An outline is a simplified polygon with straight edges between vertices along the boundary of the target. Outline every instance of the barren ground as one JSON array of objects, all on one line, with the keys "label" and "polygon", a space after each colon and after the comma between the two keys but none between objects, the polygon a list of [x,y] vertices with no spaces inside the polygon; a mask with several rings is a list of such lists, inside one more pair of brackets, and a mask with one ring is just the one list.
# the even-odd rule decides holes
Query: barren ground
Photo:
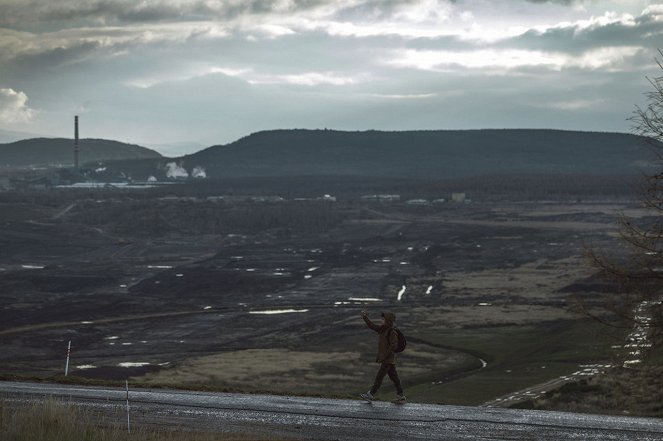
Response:
[{"label": "barren ground", "polygon": [[[0,298],[0,374],[48,377],[64,373],[67,342],[72,341],[70,375],[106,379],[131,379],[138,382],[247,391],[352,396],[370,386],[375,369],[376,336],[365,327],[358,313],[365,307],[376,321],[381,310],[393,311],[410,343],[398,360],[399,370],[412,400],[457,404],[478,404],[515,389],[576,371],[580,366],[609,358],[612,341],[576,311],[579,298],[590,308],[608,287],[587,279],[594,273],[583,257],[583,246],[613,247],[617,212],[641,216],[634,202],[449,203],[434,207],[409,207],[403,203],[339,202],[329,209],[339,214],[339,220],[315,233],[268,227],[247,231],[190,232],[180,226],[154,235],[115,229],[111,224],[87,218],[79,203],[55,205],[7,202],[0,205]],[[131,218],[133,212],[120,201],[108,199],[95,202]],[[182,209],[193,210],[209,202],[188,202]],[[218,209],[238,209],[242,201]],[[181,205],[176,199],[158,203]],[[392,394],[388,380],[383,391]]]}]

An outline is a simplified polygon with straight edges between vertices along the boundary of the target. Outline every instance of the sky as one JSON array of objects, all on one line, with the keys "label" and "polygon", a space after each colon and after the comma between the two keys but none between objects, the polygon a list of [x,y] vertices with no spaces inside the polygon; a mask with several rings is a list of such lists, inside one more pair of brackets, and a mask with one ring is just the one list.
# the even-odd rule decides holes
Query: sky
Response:
[{"label": "sky", "polygon": [[104,138],[154,147],[168,155],[184,154],[207,146],[226,144],[260,130],[295,128],[353,130],[475,129],[480,128],[540,128],[628,132],[632,124],[627,120],[651,86],[646,79],[662,75],[655,59],[663,45],[663,1],[625,0],[89,0],[0,0],[0,131],[9,136],[28,134],[73,138],[73,115],[79,115],[81,137]]}]

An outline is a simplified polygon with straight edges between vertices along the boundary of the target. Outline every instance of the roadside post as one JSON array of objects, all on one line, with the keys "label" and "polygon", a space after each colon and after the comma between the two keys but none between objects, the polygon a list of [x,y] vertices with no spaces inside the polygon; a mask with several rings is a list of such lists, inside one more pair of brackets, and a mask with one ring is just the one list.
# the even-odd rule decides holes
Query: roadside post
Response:
[{"label": "roadside post", "polygon": [[131,433],[130,424],[130,415],[129,398],[128,379],[125,380],[126,390],[126,401],[127,421],[127,429],[129,434]]},{"label": "roadside post", "polygon": [[71,339],[68,343],[68,346],[66,360],[65,372],[65,376],[68,376],[68,372],[70,356],[71,348]]}]

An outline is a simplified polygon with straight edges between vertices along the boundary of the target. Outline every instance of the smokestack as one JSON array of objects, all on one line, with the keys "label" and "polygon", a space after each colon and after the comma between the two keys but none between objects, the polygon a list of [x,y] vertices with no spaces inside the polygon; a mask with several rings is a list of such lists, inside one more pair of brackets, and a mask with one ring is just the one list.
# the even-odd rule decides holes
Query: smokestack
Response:
[{"label": "smokestack", "polygon": [[74,150],[74,167],[77,171],[79,167],[79,135],[78,116],[75,116],[75,129]]}]

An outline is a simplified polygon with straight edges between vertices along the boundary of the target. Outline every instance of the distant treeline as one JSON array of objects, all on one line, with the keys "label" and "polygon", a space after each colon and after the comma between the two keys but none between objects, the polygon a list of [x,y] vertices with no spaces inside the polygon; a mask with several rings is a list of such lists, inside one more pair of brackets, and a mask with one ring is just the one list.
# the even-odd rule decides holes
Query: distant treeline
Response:
[{"label": "distant treeline", "polygon": [[462,192],[475,201],[528,201],[547,200],[564,201],[582,199],[639,199],[641,177],[637,175],[582,175],[576,174],[548,175],[518,174],[514,175],[490,175],[433,181],[428,180],[328,176],[305,176],[217,179],[192,181],[145,190],[103,189],[58,189],[27,191],[0,191],[0,203],[29,203],[53,207],[78,200],[104,200],[110,198],[121,200],[145,200],[168,196],[198,198],[225,196],[280,196],[287,200],[298,198],[317,198],[327,194],[346,201],[360,200],[361,196],[375,194],[399,194],[402,200],[421,198],[430,200],[449,197],[453,192]]},{"label": "distant treeline", "polygon": [[243,196],[262,195],[277,195],[287,199],[300,198],[316,198],[328,194],[345,201],[360,200],[361,196],[375,194],[396,194],[401,196],[401,200],[420,198],[431,200],[450,197],[455,192],[466,193],[467,197],[477,201],[516,201],[598,199],[614,198],[623,199],[637,199],[639,176],[629,175],[492,175],[434,181],[410,179],[399,179],[326,176],[309,177],[247,178],[209,180],[186,184],[169,188],[169,193],[181,196],[198,197],[221,195]]}]

